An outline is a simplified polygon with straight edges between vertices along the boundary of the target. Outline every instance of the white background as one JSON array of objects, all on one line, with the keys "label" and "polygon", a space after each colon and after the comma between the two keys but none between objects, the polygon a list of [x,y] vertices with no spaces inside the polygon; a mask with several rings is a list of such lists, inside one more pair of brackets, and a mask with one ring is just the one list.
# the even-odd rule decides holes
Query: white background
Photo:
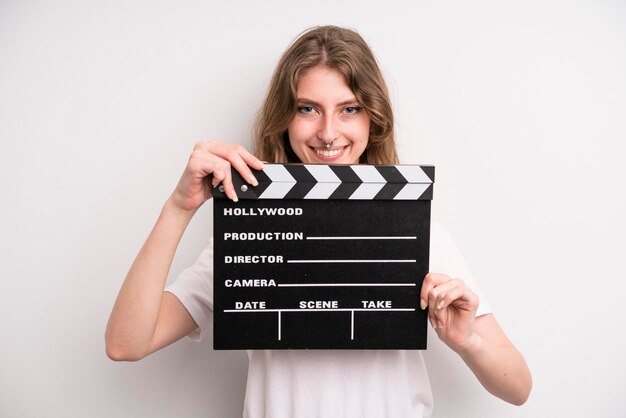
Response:
[{"label": "white background", "polygon": [[[507,333],[526,356],[534,377],[534,389],[526,406],[513,407],[486,394],[456,356],[433,343],[427,355],[435,392],[435,417],[623,417],[626,412],[624,294],[625,213],[626,69],[626,5],[619,1],[491,1],[343,2],[107,1],[1,1],[0,6],[0,280],[0,417],[240,417],[247,369],[246,352],[213,352],[210,340],[196,345],[187,338],[138,363],[114,363],[105,356],[103,334],[110,310],[126,272],[178,178],[196,140],[216,138],[248,145],[251,124],[279,55],[299,32],[315,24],[337,24],[359,29],[380,59],[394,99],[402,162],[437,165],[434,214],[454,235]],[[208,205],[200,211],[188,229],[171,270],[172,278],[193,260],[207,242],[211,226]]]}]

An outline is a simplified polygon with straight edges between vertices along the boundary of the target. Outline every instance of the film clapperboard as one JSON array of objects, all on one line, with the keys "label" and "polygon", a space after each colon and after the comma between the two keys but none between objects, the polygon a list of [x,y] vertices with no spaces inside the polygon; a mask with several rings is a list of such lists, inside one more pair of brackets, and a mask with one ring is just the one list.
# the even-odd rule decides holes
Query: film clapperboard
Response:
[{"label": "film clapperboard", "polygon": [[262,171],[252,170],[260,185],[252,187],[233,169],[232,174],[239,200],[236,204],[226,197],[220,184],[214,191],[214,349],[426,349],[427,313],[419,308],[419,293],[424,276],[428,273],[431,201],[433,195],[434,167],[413,165],[342,165],[266,164]]}]

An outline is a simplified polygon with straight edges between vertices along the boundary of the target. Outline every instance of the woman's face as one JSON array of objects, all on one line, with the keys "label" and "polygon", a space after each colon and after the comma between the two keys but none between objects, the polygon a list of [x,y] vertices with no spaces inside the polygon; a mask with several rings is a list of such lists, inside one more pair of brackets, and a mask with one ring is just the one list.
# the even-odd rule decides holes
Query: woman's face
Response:
[{"label": "woman's face", "polygon": [[[366,148],[368,142],[370,122],[368,115],[362,108],[340,72],[336,70],[324,67],[314,67],[304,73],[297,86],[297,96],[296,100],[297,112],[288,127],[288,134],[291,147],[302,163],[349,164],[358,164],[359,158]],[[333,143],[330,147],[326,148],[325,143]]]}]

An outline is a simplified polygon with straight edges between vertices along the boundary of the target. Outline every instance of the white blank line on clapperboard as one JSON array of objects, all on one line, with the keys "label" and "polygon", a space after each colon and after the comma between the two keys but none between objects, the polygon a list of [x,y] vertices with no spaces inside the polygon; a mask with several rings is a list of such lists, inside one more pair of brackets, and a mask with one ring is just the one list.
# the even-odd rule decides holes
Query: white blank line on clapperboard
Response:
[{"label": "white blank line on clapperboard", "polygon": [[[411,260],[287,260],[287,263],[414,263],[417,261],[413,259]],[[351,237],[325,237],[306,237],[307,240],[375,240],[379,239],[388,240],[413,240],[418,238],[415,236],[373,236]],[[386,284],[390,286],[403,286],[403,284]],[[360,286],[364,286],[367,284],[363,284]]]},{"label": "white blank line on clapperboard", "polygon": [[384,240],[414,240],[418,238],[415,236],[374,236],[352,237],[333,237],[329,236],[325,237],[324,236],[320,237],[306,237],[307,240],[375,240],[379,239]]},{"label": "white blank line on clapperboard", "polygon": [[354,311],[364,312],[369,311],[371,312],[376,311],[380,312],[384,311],[391,312],[389,311],[400,312],[415,311],[415,308],[325,308],[311,308],[309,309],[305,308],[303,309],[257,309],[235,310],[236,309],[225,310],[222,312],[229,313],[243,313],[274,312],[278,312],[278,340],[280,341],[282,337],[281,329],[282,327],[282,323],[281,316],[282,312],[351,312],[351,340],[354,340]]},{"label": "white blank line on clapperboard", "polygon": [[278,284],[277,287],[343,287],[406,287],[414,287],[417,285],[414,283],[302,283],[292,284],[287,283],[283,284]]},{"label": "white blank line on clapperboard", "polygon": [[405,260],[287,260],[287,263],[414,263],[417,261],[414,259],[409,259]]}]

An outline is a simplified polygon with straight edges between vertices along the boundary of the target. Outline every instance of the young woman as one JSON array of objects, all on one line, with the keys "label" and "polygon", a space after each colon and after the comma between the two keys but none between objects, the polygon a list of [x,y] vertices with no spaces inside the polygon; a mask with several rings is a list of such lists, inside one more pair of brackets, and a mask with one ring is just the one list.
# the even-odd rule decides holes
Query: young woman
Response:
[{"label": "young woman", "polygon": [[[374,57],[364,40],[355,31],[334,27],[318,27],[305,32],[286,51],[277,66],[264,104],[258,116],[254,141],[256,157],[240,146],[214,141],[197,143],[177,186],[165,204],[155,225],[126,277],[110,317],[106,333],[106,353],[114,360],[137,360],[187,335],[197,338],[212,325],[212,243],[192,266],[164,291],[169,269],[180,238],[197,209],[211,196],[211,188],[222,182],[229,199],[238,200],[229,174],[232,166],[253,186],[257,183],[249,167],[263,169],[262,161],[337,164],[381,163],[392,164],[398,162],[394,140],[393,116],[386,86]],[[252,417],[430,417],[432,396],[421,352],[415,350],[249,350],[250,363],[244,415]],[[525,361],[500,328],[453,243],[440,227],[434,225],[431,237],[431,269],[448,274],[430,273],[425,277],[419,300],[422,309],[428,308],[430,321],[440,339],[459,355],[489,392],[513,404],[525,403],[531,388],[531,377]]]}]

